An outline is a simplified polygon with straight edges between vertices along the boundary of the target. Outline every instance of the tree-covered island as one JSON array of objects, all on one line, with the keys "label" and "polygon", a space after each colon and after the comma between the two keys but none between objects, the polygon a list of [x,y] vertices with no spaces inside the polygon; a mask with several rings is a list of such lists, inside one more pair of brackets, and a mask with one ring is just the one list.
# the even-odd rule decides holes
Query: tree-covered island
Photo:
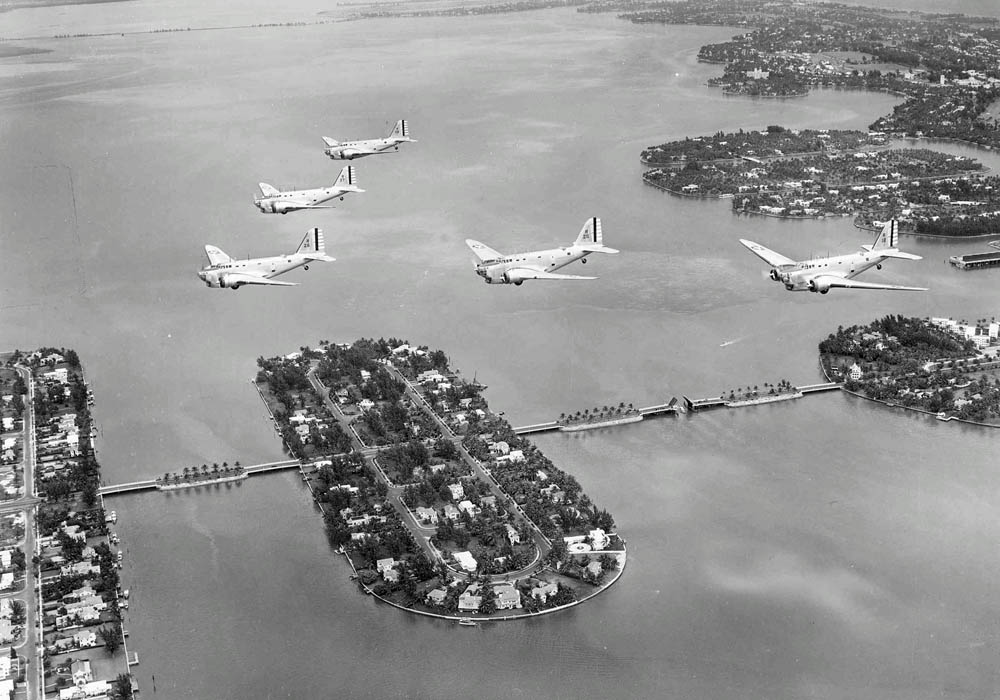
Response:
[{"label": "tree-covered island", "polygon": [[890,315],[864,326],[841,327],[819,344],[820,359],[827,377],[844,383],[844,388],[859,395],[894,406],[917,409],[936,414],[943,419],[952,418],[1000,427],[1000,363],[998,359],[1000,324],[994,319],[979,319],[972,323],[943,318],[924,319]]},{"label": "tree-covered island", "polygon": [[625,560],[625,544],[615,533],[612,515],[592,503],[572,476],[562,471],[490,409],[482,395],[484,386],[451,369],[445,353],[394,339],[360,340],[348,345],[322,342],[318,349],[305,348],[284,357],[260,360],[256,382],[289,452],[309,465],[309,485],[323,512],[329,541],[347,555],[363,589],[391,603],[416,612],[454,617],[509,618],[554,609],[594,595],[619,577]]}]

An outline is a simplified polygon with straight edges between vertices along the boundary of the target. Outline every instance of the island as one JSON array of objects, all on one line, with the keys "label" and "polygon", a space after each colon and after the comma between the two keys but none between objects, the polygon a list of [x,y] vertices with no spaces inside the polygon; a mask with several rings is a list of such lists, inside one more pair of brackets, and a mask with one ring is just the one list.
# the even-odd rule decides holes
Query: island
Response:
[{"label": "island", "polygon": [[944,420],[956,420],[1000,428],[1000,323],[993,319],[978,319],[974,322],[944,318],[909,318],[898,315],[890,315],[863,326],[841,327],[819,344],[820,360],[827,377],[834,381],[842,381],[844,391],[891,406],[920,411]]},{"label": "island", "polygon": [[490,409],[482,394],[485,386],[451,368],[444,352],[392,339],[362,339],[349,344],[321,342],[318,349],[303,348],[286,356],[258,360],[259,370],[255,382],[288,452],[308,466],[304,476],[322,512],[329,541],[345,555],[362,591],[403,610],[464,622],[517,619],[564,609],[600,593],[616,581],[625,567],[626,547],[609,512],[596,506],[576,481]]},{"label": "island", "polygon": [[26,684],[30,697],[59,693],[60,697],[105,697],[117,700],[133,697],[134,686],[122,623],[122,611],[128,607],[127,593],[121,589],[118,572],[124,557],[112,528],[116,514],[105,512],[100,491],[100,469],[94,448],[95,426],[89,409],[95,400],[86,383],[78,354],[72,349],[45,347],[29,352],[15,351],[0,355],[0,411],[3,445],[0,479],[5,501],[0,506],[0,645],[11,645],[0,652],[0,689],[14,690],[14,682]]}]

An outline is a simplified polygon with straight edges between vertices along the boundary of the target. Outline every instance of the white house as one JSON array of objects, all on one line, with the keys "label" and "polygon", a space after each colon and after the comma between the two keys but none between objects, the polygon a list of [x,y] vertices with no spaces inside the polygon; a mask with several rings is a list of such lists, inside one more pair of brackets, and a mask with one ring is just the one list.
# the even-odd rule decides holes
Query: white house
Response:
[{"label": "white house", "polygon": [[449,484],[448,487],[452,497],[452,499],[457,501],[463,499],[465,495],[463,487],[459,482],[454,484]]},{"label": "white house", "polygon": [[464,551],[452,553],[455,559],[464,570],[471,573],[476,571],[478,564],[476,560],[469,551]]},{"label": "white house", "polygon": [[415,512],[418,520],[435,525],[438,523],[438,516],[437,511],[433,508],[417,507]]}]

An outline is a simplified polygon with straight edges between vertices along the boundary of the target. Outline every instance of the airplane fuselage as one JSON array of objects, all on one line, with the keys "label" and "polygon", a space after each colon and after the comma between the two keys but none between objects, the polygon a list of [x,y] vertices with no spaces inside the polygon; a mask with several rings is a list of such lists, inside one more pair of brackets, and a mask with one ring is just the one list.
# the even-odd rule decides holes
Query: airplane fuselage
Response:
[{"label": "airplane fuselage", "polygon": [[850,280],[873,267],[881,268],[881,264],[888,257],[865,251],[851,254],[802,261],[795,264],[772,268],[770,275],[773,280],[783,283],[788,291],[814,291],[810,285],[810,280],[821,275],[834,275]]},{"label": "airplane fuselage", "polygon": [[483,277],[487,283],[508,283],[521,284],[521,281],[509,275],[509,271],[521,268],[532,268],[550,273],[576,261],[581,259],[585,263],[590,252],[573,246],[568,247],[510,255],[494,260],[487,260],[477,264],[476,269],[477,274]]},{"label": "airplane fuselage", "polygon": [[233,260],[215,265],[207,265],[197,275],[210,287],[227,287],[238,288],[243,283],[226,284],[226,274],[233,273],[256,275],[268,280],[302,266],[307,266],[311,259],[300,254],[291,254],[278,256],[241,260]]},{"label": "airplane fuselage", "polygon": [[329,187],[309,190],[282,192],[275,195],[261,197],[254,200],[255,205],[264,213],[279,213],[283,214],[293,211],[316,207],[339,197],[342,201],[344,195],[351,190],[345,190],[338,187]]}]

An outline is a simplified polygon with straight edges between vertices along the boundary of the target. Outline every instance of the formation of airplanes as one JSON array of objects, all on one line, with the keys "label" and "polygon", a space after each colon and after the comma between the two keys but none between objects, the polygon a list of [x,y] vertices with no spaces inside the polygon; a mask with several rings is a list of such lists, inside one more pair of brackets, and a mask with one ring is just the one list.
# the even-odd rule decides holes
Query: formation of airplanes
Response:
[{"label": "formation of airplanes", "polygon": [[267,257],[235,260],[216,246],[206,244],[205,251],[209,264],[198,271],[198,276],[208,287],[236,289],[245,285],[297,286],[297,283],[276,281],[273,278],[299,267],[304,267],[307,271],[309,262],[331,262],[336,259],[326,254],[323,233],[318,227],[309,230],[294,253]]},{"label": "formation of airplanes", "polygon": [[416,141],[410,137],[406,119],[400,119],[386,138],[339,142],[328,137],[322,137],[327,146],[325,154],[334,160],[351,160],[370,155],[375,155],[397,150],[402,143],[411,143]]},{"label": "formation of airplanes", "polygon": [[[769,278],[782,283],[788,291],[811,291],[826,295],[832,288],[926,291],[927,288],[857,281],[856,277],[871,268],[881,269],[884,261],[890,259],[920,260],[920,256],[898,250],[898,221],[887,221],[873,244],[863,246],[858,252],[835,256],[796,261],[750,240],[740,239],[740,243],[770,266]],[[519,287],[525,280],[594,280],[598,277],[556,272],[577,260],[584,264],[591,253],[618,254],[618,250],[604,245],[601,221],[597,216],[588,219],[574,242],[568,246],[506,255],[476,240],[466,238],[466,243],[476,256],[475,271],[487,284],[512,284]],[[208,287],[237,289],[245,285],[295,286],[296,283],[277,281],[273,278],[314,261],[331,262],[334,258],[326,254],[322,231],[313,227],[294,253],[262,258],[235,260],[213,245],[204,246],[209,264],[197,273]],[[254,204],[262,213],[281,214],[307,209],[334,209],[330,202],[364,190],[358,187],[354,166],[345,166],[333,186],[304,190],[282,191],[264,182],[259,183],[261,195],[254,197]],[[399,119],[386,138],[339,142],[328,137],[322,137],[327,147],[323,152],[333,160],[348,160],[395,151],[404,143],[413,143],[406,119]]]},{"label": "formation of airplanes", "polygon": [[527,279],[552,280],[592,280],[596,277],[554,273],[559,269],[578,260],[586,264],[586,257],[592,253],[616,254],[620,251],[604,245],[600,218],[594,217],[588,219],[574,243],[568,246],[551,249],[504,255],[478,241],[467,239],[466,243],[480,261],[474,264],[476,272],[488,284],[512,284],[520,286]]},{"label": "formation of airplanes", "polygon": [[739,239],[743,245],[771,266],[769,275],[772,280],[782,282],[788,291],[808,291],[827,294],[831,288],[899,290],[908,291],[926,291],[928,288],[863,282],[853,279],[872,267],[880,270],[884,261],[888,259],[921,260],[920,256],[900,251],[897,246],[898,234],[898,222],[893,219],[886,223],[873,245],[863,245],[859,252],[836,256],[795,261],[752,241]]},{"label": "formation of airplanes", "polygon": [[288,191],[281,191],[264,182],[258,183],[262,196],[254,198],[254,203],[262,213],[271,213],[286,214],[291,211],[306,209],[334,208],[326,203],[339,198],[341,202],[347,193],[360,193],[365,191],[357,186],[354,166],[346,166],[342,170],[338,178],[331,187],[306,190]]}]

